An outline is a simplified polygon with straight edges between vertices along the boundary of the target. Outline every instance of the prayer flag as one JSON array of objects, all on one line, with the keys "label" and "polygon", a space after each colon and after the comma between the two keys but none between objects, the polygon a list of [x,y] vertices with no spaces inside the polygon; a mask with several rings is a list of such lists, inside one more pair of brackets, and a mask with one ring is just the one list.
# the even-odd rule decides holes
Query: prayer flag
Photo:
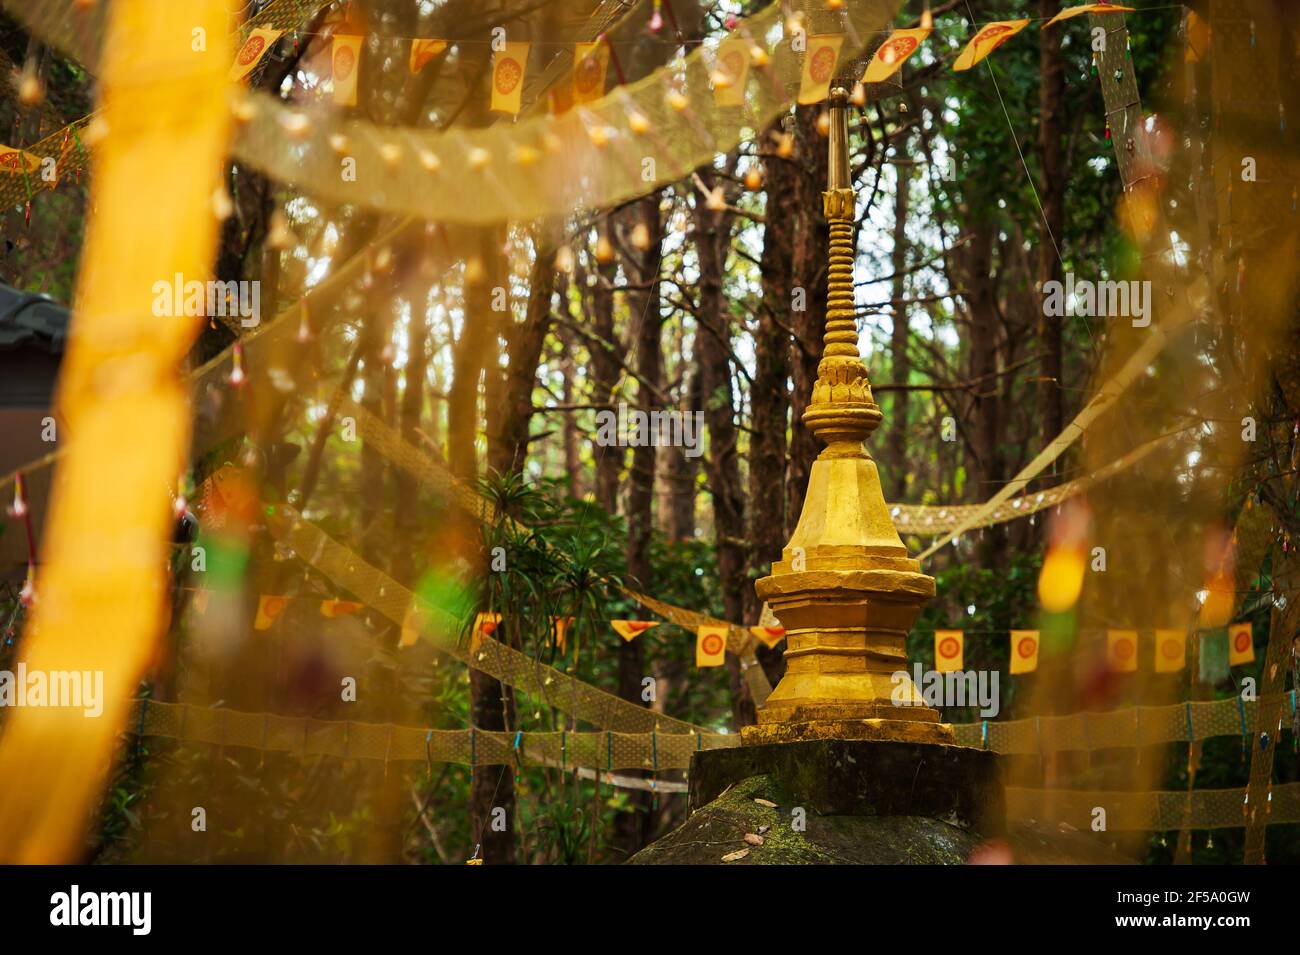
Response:
[{"label": "prayer flag", "polygon": [[974,35],[960,54],[953,66],[954,71],[963,71],[971,69],[1013,36],[1023,30],[1030,21],[1026,19],[999,21],[987,24]]},{"label": "prayer flag", "polygon": [[876,51],[862,78],[863,83],[879,83],[887,79],[900,69],[904,61],[912,55],[932,31],[928,28],[896,29]]},{"label": "prayer flag", "polygon": [[697,629],[696,663],[697,667],[710,667],[723,665],[725,660],[726,641],[729,627],[723,626],[704,625]]},{"label": "prayer flag", "polygon": [[332,41],[332,68],[334,100],[337,105],[354,106],[357,100],[357,81],[359,61],[363,36],[335,35]]},{"label": "prayer flag", "polygon": [[809,36],[807,40],[807,48],[804,58],[798,102],[805,105],[819,102],[827,98],[830,84],[834,76],[839,51],[844,37],[838,34]]},{"label": "prayer flag", "polygon": [[524,77],[530,46],[529,42],[507,42],[504,50],[495,54],[493,68],[491,110],[518,114],[521,108],[521,97]]},{"label": "prayer flag", "polygon": [[1038,657],[1040,645],[1040,633],[1036,630],[1011,630],[1010,635],[1011,650],[1010,663],[1010,674],[1015,675],[1036,671],[1038,664]]},{"label": "prayer flag", "polygon": [[959,671],[963,669],[964,633],[959,630],[936,630],[934,635],[935,645],[935,669],[939,672]]}]

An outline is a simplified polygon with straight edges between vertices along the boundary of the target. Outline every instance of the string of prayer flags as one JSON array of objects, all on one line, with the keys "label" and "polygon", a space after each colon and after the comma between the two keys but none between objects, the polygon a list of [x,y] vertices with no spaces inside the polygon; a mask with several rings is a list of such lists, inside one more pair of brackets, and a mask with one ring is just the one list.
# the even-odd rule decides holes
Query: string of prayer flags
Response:
[{"label": "string of prayer flags", "polygon": [[447,41],[439,39],[431,39],[417,38],[412,41],[409,60],[409,69],[411,73],[419,73],[428,62],[445,51],[447,47]]},{"label": "string of prayer flags", "polygon": [[268,630],[288,604],[289,600],[288,596],[260,595],[258,599],[258,603],[253,626],[254,630],[263,631]]},{"label": "string of prayer flags", "polygon": [[1131,12],[1135,8],[1122,6],[1107,2],[1096,2],[1092,3],[1082,4],[1063,9],[1055,16],[1044,24],[1044,28],[1052,25],[1057,22],[1079,16],[1085,13]]},{"label": "string of prayer flags", "polygon": [[785,628],[781,626],[753,626],[749,628],[752,634],[768,648],[774,648],[786,635]]},{"label": "string of prayer flags", "polygon": [[356,106],[358,68],[363,37],[358,35],[335,35],[332,40],[332,50],[331,55],[334,101],[338,106]]},{"label": "string of prayer flags", "polygon": [[838,34],[808,36],[798,97],[798,103],[804,105],[814,104],[826,99],[829,94],[829,87],[834,75],[840,49],[844,38]]},{"label": "string of prayer flags", "polygon": [[610,620],[611,625],[614,629],[625,641],[630,642],[646,631],[658,625],[658,621],[628,620]]},{"label": "string of prayer flags", "polygon": [[958,57],[953,66],[953,71],[966,71],[975,66],[1008,40],[1026,27],[1030,21],[1026,19],[991,22],[982,27],[971,39]]},{"label": "string of prayer flags", "polygon": [[1037,671],[1040,645],[1040,632],[1036,630],[1011,630],[1010,635],[1010,673],[1014,675]]},{"label": "string of prayer flags", "polygon": [[233,82],[242,80],[253,71],[266,53],[284,32],[283,30],[258,27],[252,30],[245,40],[238,53],[229,73],[229,79]]},{"label": "string of prayer flags", "polygon": [[932,31],[930,28],[896,29],[875,52],[862,78],[863,83],[879,83],[885,81],[900,69],[905,61],[915,52]]},{"label": "string of prayer flags", "polygon": [[491,636],[500,624],[501,617],[500,613],[477,613],[471,635],[470,652],[471,656],[477,654],[484,636]]},{"label": "string of prayer flags", "polygon": [[1169,673],[1181,671],[1186,666],[1186,631],[1174,629],[1156,629],[1155,634],[1155,671],[1161,673]]},{"label": "string of prayer flags", "polygon": [[701,625],[697,631],[696,658],[696,667],[711,667],[724,665],[725,660],[726,642],[729,628],[724,626],[708,625]]},{"label": "string of prayer flags", "polygon": [[936,630],[934,635],[935,647],[935,669],[939,672],[948,672],[963,670],[964,640],[964,632],[959,630]]},{"label": "string of prayer flags", "polygon": [[1235,666],[1255,661],[1255,655],[1253,641],[1253,625],[1249,622],[1230,624],[1228,633],[1229,666]]},{"label": "string of prayer flags", "polygon": [[1114,672],[1134,672],[1138,669],[1137,648],[1137,631],[1129,629],[1107,630],[1107,668]]},{"label": "string of prayer flags", "polygon": [[357,602],[334,599],[326,599],[320,603],[320,612],[322,616],[332,619],[352,614],[364,608],[364,604]]},{"label": "string of prayer flags", "polygon": [[715,67],[711,78],[714,91],[715,101],[719,106],[740,106],[744,104],[746,83],[751,57],[749,40],[733,36],[722,40],[718,46]]},{"label": "string of prayer flags", "polygon": [[604,95],[610,52],[609,44],[601,38],[591,42],[580,42],[575,45],[575,63],[572,79],[572,104],[582,104],[599,99]]},{"label": "string of prayer flags", "polygon": [[504,44],[504,50],[496,53],[493,62],[491,107],[493,111],[510,113],[517,115],[520,111],[524,76],[531,44],[527,42],[517,41],[509,41]]}]

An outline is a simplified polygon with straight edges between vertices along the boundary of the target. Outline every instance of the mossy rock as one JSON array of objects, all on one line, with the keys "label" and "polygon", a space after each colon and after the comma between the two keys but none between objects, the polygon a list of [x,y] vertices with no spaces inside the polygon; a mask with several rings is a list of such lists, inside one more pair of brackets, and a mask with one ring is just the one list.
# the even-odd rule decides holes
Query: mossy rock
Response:
[{"label": "mossy rock", "polygon": [[[964,864],[983,846],[996,858],[1027,864],[1121,864],[1133,861],[1120,856],[1089,833],[1059,832],[1031,823],[1012,824],[1006,837],[990,841],[965,827],[935,818],[909,815],[821,815],[808,810],[802,832],[794,827],[796,800],[772,776],[760,775],[741,780],[691,815],[683,825],[631,857],[629,864],[723,864],[746,865],[866,864]],[[762,835],[762,845],[747,844],[745,834]],[[743,856],[725,864],[723,859],[746,850]],[[759,799],[774,803],[775,807],[763,805]]]}]

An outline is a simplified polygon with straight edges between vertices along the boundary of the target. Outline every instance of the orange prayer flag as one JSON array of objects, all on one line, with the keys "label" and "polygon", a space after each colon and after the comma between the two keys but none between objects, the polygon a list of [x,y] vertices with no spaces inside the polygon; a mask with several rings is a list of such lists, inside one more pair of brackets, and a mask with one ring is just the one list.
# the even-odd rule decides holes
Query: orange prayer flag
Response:
[{"label": "orange prayer flag", "polygon": [[480,613],[476,616],[471,636],[470,651],[471,655],[476,655],[481,646],[484,636],[491,636],[499,626],[502,616],[498,613]]},{"label": "orange prayer flag", "polygon": [[744,104],[746,83],[751,57],[749,40],[737,37],[729,37],[719,43],[712,79],[716,104],[723,106],[739,106]]},{"label": "orange prayer flag", "polygon": [[363,603],[332,599],[326,599],[321,602],[320,607],[321,615],[328,618],[336,618],[356,612],[364,607]]},{"label": "orange prayer flag", "polygon": [[1087,13],[1130,12],[1135,9],[1131,7],[1121,6],[1107,2],[1094,2],[1066,8],[1062,10],[1055,16],[1044,24],[1044,28],[1060,21],[1068,19]]},{"label": "orange prayer flag", "polygon": [[287,605],[290,599],[286,596],[260,595],[254,622],[254,629],[261,631],[268,630]]},{"label": "orange prayer flag", "polygon": [[963,669],[964,644],[964,632],[959,630],[936,630],[934,635],[935,647],[935,669],[939,672],[959,671]]},{"label": "orange prayer flag", "polygon": [[332,42],[332,51],[331,55],[334,101],[337,105],[354,106],[356,102],[358,69],[363,37],[355,35],[334,35]]},{"label": "orange prayer flag", "polygon": [[900,69],[904,61],[912,55],[933,30],[928,28],[896,29],[876,51],[862,78],[863,83],[879,83],[887,79]]},{"label": "orange prayer flag", "polygon": [[551,617],[551,635],[553,643],[557,646],[561,654],[565,653],[567,632],[574,622],[574,617]]},{"label": "orange prayer flag", "polygon": [[658,621],[624,620],[610,620],[611,625],[620,636],[626,641],[631,641],[644,632],[658,625]]},{"label": "orange prayer flag", "polygon": [[819,102],[827,98],[830,84],[834,76],[839,52],[844,36],[837,34],[811,36],[807,37],[807,49],[805,54],[798,98],[798,103],[805,105]]},{"label": "orange prayer flag", "polygon": [[229,72],[229,78],[232,82],[241,80],[254,70],[262,58],[284,32],[283,30],[264,28],[256,28],[251,31],[241,47]]},{"label": "orange prayer flag", "polygon": [[494,111],[518,114],[521,108],[521,98],[524,78],[530,46],[529,42],[506,42],[504,50],[495,54],[493,63],[491,109]]},{"label": "orange prayer flag", "polygon": [[1163,673],[1177,672],[1183,669],[1186,663],[1186,631],[1171,629],[1156,629],[1155,634],[1155,671]]},{"label": "orange prayer flag", "polygon": [[418,38],[412,40],[409,61],[409,69],[411,73],[419,73],[428,62],[446,50],[447,46],[447,41],[439,39],[428,39]]},{"label": "orange prayer flag", "polygon": [[697,667],[710,667],[723,665],[725,661],[726,642],[729,628],[725,626],[704,625],[697,629],[696,663]]},{"label": "orange prayer flag", "polygon": [[572,102],[577,105],[598,99],[604,95],[606,76],[609,59],[609,47],[603,39],[592,42],[580,42],[575,45],[575,55],[572,79]]},{"label": "orange prayer flag", "polygon": [[1107,631],[1107,665],[1110,670],[1116,672],[1135,672],[1138,666],[1137,645],[1137,631],[1128,629]]},{"label": "orange prayer flag", "polygon": [[1040,632],[1036,630],[1011,630],[1010,635],[1010,673],[1013,675],[1033,672],[1037,670],[1040,644]]},{"label": "orange prayer flag", "polygon": [[773,626],[769,627],[761,626],[750,627],[750,632],[769,648],[774,648],[779,642],[785,638],[786,633],[784,627],[780,626]]},{"label": "orange prayer flag", "polygon": [[1234,666],[1255,661],[1255,655],[1253,643],[1253,625],[1249,622],[1232,624],[1228,627],[1229,649],[1229,665]]},{"label": "orange prayer flag", "polygon": [[1025,28],[1030,21],[1026,19],[999,21],[986,24],[972,37],[955,62],[953,67],[954,71],[965,71],[975,66],[1005,42]]}]

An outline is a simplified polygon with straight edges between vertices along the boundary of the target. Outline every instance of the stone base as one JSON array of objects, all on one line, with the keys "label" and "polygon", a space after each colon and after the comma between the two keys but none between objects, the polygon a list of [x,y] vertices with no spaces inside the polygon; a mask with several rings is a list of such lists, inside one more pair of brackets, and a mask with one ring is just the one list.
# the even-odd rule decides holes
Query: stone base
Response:
[{"label": "stone base", "polygon": [[887,816],[928,817],[976,832],[985,837],[999,835],[1005,831],[1005,797],[996,754],[964,747],[869,739],[808,739],[698,752],[692,756],[689,778],[689,804],[692,812],[704,807],[728,788],[750,777],[765,775],[810,815]]}]

